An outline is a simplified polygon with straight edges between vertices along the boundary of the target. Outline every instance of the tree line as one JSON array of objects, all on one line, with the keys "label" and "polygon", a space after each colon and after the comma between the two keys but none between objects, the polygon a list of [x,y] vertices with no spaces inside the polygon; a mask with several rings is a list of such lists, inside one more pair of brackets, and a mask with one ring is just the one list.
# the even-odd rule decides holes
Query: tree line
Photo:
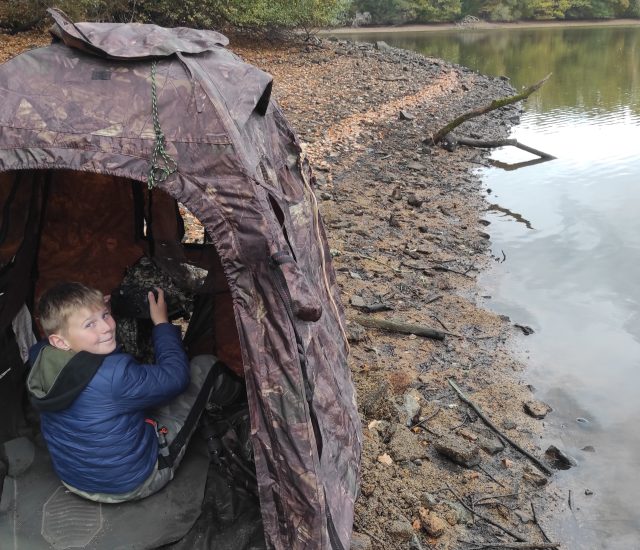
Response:
[{"label": "tree line", "polygon": [[88,20],[94,21],[155,23],[164,26],[181,26],[266,32],[276,29],[310,29],[319,27],[351,25],[355,20],[374,25],[394,25],[416,23],[455,22],[469,16],[491,21],[640,18],[640,0],[180,0],[85,0],[3,0],[0,4],[0,28],[10,32],[17,32],[39,27],[47,23],[46,8],[56,6],[76,21]]},{"label": "tree line", "polygon": [[354,0],[351,7],[361,13],[369,12],[371,24],[393,24],[449,22],[459,21],[467,16],[473,16],[483,20],[499,22],[530,20],[580,20],[626,18],[640,18],[640,0]]}]

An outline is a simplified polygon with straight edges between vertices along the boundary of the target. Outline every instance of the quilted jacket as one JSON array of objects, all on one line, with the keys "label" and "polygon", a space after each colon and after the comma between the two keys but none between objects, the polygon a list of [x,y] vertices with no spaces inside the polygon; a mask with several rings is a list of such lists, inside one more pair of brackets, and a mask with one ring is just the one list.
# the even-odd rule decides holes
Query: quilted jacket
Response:
[{"label": "quilted jacket", "polygon": [[42,433],[47,444],[55,471],[64,482],[82,491],[116,494],[129,492],[144,482],[154,468],[158,454],[158,442],[153,426],[145,422],[148,410],[166,403],[186,389],[190,380],[188,359],[184,351],[178,329],[167,322],[154,327],[153,332],[156,360],[154,365],[140,364],[132,356],[117,349],[109,355],[98,355],[87,352],[64,351],[48,345],[40,346],[32,351],[37,354],[27,380],[31,401],[40,412]]}]

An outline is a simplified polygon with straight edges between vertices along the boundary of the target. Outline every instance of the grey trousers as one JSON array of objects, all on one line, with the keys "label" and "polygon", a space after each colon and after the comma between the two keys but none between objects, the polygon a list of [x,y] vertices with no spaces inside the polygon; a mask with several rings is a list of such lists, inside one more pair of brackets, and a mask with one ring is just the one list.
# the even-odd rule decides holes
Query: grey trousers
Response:
[{"label": "grey trousers", "polygon": [[217,361],[214,355],[200,355],[193,358],[190,363],[191,381],[187,389],[181,394],[165,405],[154,410],[148,411],[148,417],[154,420],[159,427],[166,427],[167,431],[165,435],[166,445],[160,449],[161,455],[149,477],[141,485],[129,492],[120,494],[100,493],[87,493],[62,482],[70,491],[82,497],[96,502],[117,503],[145,498],[157,492],[173,479],[175,472],[183,458],[188,443],[198,423],[199,418],[219,377],[223,375],[216,369],[212,370]]}]

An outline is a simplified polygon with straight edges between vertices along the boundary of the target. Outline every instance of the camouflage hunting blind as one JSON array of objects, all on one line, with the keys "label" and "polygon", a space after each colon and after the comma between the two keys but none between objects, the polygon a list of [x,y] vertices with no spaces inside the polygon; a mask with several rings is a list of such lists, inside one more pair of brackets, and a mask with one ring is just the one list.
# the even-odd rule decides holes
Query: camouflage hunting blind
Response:
[{"label": "camouflage hunting blind", "polygon": [[[53,9],[52,45],[22,53],[0,67],[0,446],[28,432],[30,413],[23,397],[26,368],[16,321],[26,307],[30,313],[41,292],[56,281],[77,280],[109,293],[121,285],[126,273],[142,259],[150,259],[196,302],[191,321],[198,319],[198,334],[185,335],[188,353],[213,352],[246,379],[253,448],[265,547],[283,549],[349,549],[355,500],[358,492],[361,431],[347,359],[343,313],[324,231],[312,188],[312,176],[297,139],[271,95],[272,77],[225,50],[228,40],[218,32],[137,24],[73,23]],[[183,215],[187,211],[203,224],[203,242],[185,244]],[[197,311],[202,300],[210,305],[206,311]]]}]

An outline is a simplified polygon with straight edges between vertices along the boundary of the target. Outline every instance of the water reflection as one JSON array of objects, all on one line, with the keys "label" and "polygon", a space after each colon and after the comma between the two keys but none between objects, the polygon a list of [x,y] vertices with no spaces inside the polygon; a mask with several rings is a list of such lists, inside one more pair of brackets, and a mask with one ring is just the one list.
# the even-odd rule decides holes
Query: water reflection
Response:
[{"label": "water reflection", "polygon": [[[488,306],[511,317],[514,322],[534,327],[536,333],[521,340],[528,349],[531,367],[526,377],[538,388],[537,396],[553,405],[555,411],[547,417],[547,440],[540,445],[560,444],[579,460],[579,466],[556,475],[565,496],[556,502],[554,530],[566,548],[640,549],[640,513],[637,503],[640,486],[637,473],[640,466],[640,433],[635,424],[640,415],[640,258],[640,184],[640,28],[598,27],[444,33],[366,35],[366,40],[379,40],[453,61],[487,74],[509,76],[516,87],[531,84],[550,72],[555,73],[545,86],[528,100],[523,120],[510,137],[556,156],[556,160],[509,171],[488,168],[483,175],[494,207],[487,214],[494,255],[501,260],[480,282],[493,297]],[[504,148],[494,156],[499,163],[526,163],[532,156],[513,148]],[[572,490],[573,510],[568,509],[566,493]],[[579,416],[590,420],[584,425],[575,421]],[[580,450],[593,445],[595,454]]]},{"label": "water reflection", "polygon": [[[558,108],[577,108],[582,111],[609,109],[637,102],[640,91],[640,28],[596,27],[591,28],[558,28],[515,30],[495,30],[417,33],[383,33],[352,35],[356,39],[368,41],[383,40],[391,45],[420,52],[427,55],[452,61],[486,74],[508,76],[516,87],[532,84],[551,72],[553,76],[543,89],[529,99],[533,111],[542,112]],[[639,106],[635,103],[633,112],[640,113]]]}]

